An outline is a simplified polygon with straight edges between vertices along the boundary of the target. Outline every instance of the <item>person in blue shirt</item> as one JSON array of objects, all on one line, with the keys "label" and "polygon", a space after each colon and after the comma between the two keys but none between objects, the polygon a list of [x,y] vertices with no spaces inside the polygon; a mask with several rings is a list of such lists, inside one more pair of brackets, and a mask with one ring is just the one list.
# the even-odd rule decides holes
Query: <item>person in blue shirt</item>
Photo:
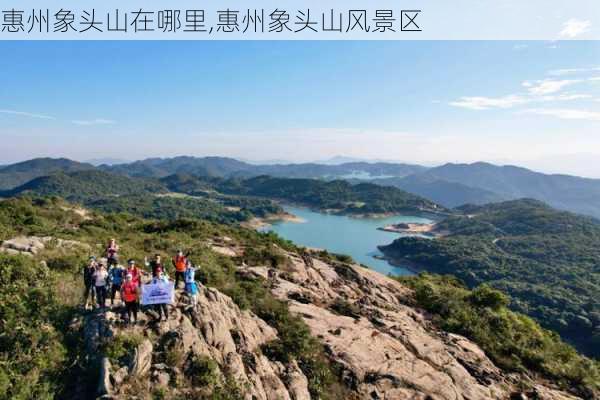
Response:
[{"label": "person in blue shirt", "polygon": [[188,258],[186,265],[186,269],[184,273],[185,289],[186,292],[190,298],[192,306],[195,310],[197,308],[198,288],[197,284],[195,281],[195,274],[196,270],[191,262]]},{"label": "person in blue shirt", "polygon": [[110,292],[111,306],[115,305],[114,304],[115,295],[118,291],[120,294],[120,290],[124,280],[124,274],[125,270],[122,266],[117,264],[109,270],[109,281],[111,285],[110,288]]}]

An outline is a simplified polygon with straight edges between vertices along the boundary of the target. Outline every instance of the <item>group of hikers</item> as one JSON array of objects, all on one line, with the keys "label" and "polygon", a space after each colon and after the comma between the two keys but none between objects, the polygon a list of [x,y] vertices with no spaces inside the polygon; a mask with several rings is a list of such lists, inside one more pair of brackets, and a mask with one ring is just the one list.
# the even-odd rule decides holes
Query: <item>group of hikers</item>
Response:
[{"label": "group of hikers", "polygon": [[[110,239],[105,251],[106,261],[90,256],[88,264],[84,267],[83,276],[85,289],[84,294],[85,309],[96,301],[96,307],[105,308],[109,297],[112,307],[115,303],[116,296],[119,292],[119,298],[125,307],[125,315],[127,323],[136,323],[143,289],[142,278],[150,276],[150,274],[137,266],[135,260],[129,259],[125,268],[119,264],[119,247],[114,239]],[[178,290],[180,282],[185,283],[185,292],[189,297],[194,310],[197,304],[198,286],[194,279],[196,270],[188,255],[184,255],[183,250],[178,250],[172,260],[172,264],[175,272],[175,279],[174,288]],[[151,270],[151,279],[144,283],[152,285],[169,285],[170,281],[166,270],[166,266],[162,263],[160,254],[155,254],[154,259],[150,261],[145,257],[144,265]],[[158,320],[168,319],[168,309],[167,302],[161,302],[151,305],[158,314]]]}]

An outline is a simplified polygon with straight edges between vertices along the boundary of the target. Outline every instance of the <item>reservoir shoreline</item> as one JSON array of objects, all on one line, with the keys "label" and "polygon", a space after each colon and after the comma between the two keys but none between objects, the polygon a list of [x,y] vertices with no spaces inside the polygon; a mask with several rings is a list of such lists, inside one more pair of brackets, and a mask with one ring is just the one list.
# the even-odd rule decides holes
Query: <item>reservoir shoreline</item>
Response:
[{"label": "reservoir shoreline", "polygon": [[340,215],[315,211],[305,207],[300,207],[283,204],[285,213],[252,222],[257,230],[265,232],[272,231],[284,238],[292,241],[300,246],[315,248],[322,248],[333,253],[349,255],[357,262],[385,275],[411,275],[416,272],[414,266],[407,263],[390,262],[377,246],[385,245],[400,237],[407,236],[426,236],[419,233],[415,234],[411,233],[383,231],[379,228],[398,223],[433,224],[434,220],[415,215],[404,215],[380,216],[376,218],[355,217],[354,215]]}]

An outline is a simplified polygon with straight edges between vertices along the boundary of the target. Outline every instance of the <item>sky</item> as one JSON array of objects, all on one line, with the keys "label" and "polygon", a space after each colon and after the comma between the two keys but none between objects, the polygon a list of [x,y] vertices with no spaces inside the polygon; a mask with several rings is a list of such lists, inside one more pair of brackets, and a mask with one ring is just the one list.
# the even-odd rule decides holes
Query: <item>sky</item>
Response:
[{"label": "sky", "polygon": [[375,160],[389,160],[434,165],[451,162],[487,161],[502,164],[517,164],[545,172],[573,174],[600,178],[600,41],[490,41],[252,42],[140,42],[29,42],[0,42],[0,76],[0,165],[40,156],[65,157],[80,160],[111,158],[131,160],[153,157],[221,155],[248,160],[284,160],[292,162],[323,160],[338,156]]}]

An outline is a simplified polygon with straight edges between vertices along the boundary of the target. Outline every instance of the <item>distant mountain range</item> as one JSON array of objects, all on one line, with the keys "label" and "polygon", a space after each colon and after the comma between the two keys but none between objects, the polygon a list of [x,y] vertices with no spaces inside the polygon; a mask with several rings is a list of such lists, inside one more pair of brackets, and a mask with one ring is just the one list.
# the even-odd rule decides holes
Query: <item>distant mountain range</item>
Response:
[{"label": "distant mountain range", "polygon": [[[508,200],[522,198],[533,198],[544,202],[556,208],[593,216],[600,217],[600,180],[557,174],[549,175],[514,166],[498,166],[487,163],[479,162],[472,164],[448,164],[427,170],[419,175],[421,179],[433,179],[460,184],[472,188],[483,190],[480,196],[480,201],[470,201],[476,204],[488,203],[490,195],[495,195],[500,199]],[[418,190],[418,194],[425,195],[422,191]],[[404,190],[410,190],[406,186]]]},{"label": "distant mountain range", "polygon": [[[195,210],[200,202],[205,209],[210,208],[206,203],[211,202],[259,215],[272,211],[282,211],[271,200],[280,200],[330,212],[356,215],[398,213],[447,213],[444,208],[420,196],[392,187],[386,187],[366,182],[355,184],[339,179],[335,180],[276,177],[266,175],[252,176],[248,171],[244,172],[239,168],[248,168],[248,164],[226,158],[195,159],[187,157],[174,159],[152,159],[121,166],[111,166],[103,165],[97,168],[66,160],[56,160],[55,166],[51,160],[31,160],[29,170],[22,164],[12,169],[20,174],[26,172],[33,176],[42,174],[40,165],[52,172],[34,178],[21,185],[0,192],[0,197],[11,197],[21,195],[57,196],[93,207],[101,204],[103,210],[132,210],[135,196],[146,199],[161,197],[166,203],[165,195],[172,199],[174,194],[190,195],[194,198],[186,197],[188,203],[193,202]],[[145,217],[157,212],[155,204],[144,204]],[[263,171],[262,166],[255,171]]]},{"label": "distant mountain range", "polygon": [[301,178],[338,179],[347,176],[351,177],[357,173],[362,173],[365,179],[371,179],[379,177],[402,177],[427,170],[427,168],[418,165],[404,164],[355,162],[336,165],[330,165],[313,163],[295,164],[268,164],[260,165],[252,164],[225,157],[207,157],[199,158],[183,156],[172,158],[152,158],[131,163],[111,166],[101,166],[102,169],[132,176],[151,177],[159,178],[179,173],[211,177],[251,177],[263,175],[268,175],[276,177]]},{"label": "distant mountain range", "polygon": [[64,159],[36,159],[12,165],[0,167],[0,190],[12,189],[38,177],[60,172],[66,173],[94,169],[132,177],[161,178],[176,174],[182,174],[200,177],[233,178],[249,178],[264,175],[285,178],[309,178],[325,180],[345,179],[352,183],[370,182],[382,186],[392,186],[431,200],[443,206],[451,208],[466,204],[478,205],[521,198],[532,198],[545,202],[553,207],[600,218],[600,179],[591,179],[559,174],[545,174],[514,166],[499,166],[482,162],[470,164],[448,164],[431,168],[418,165],[386,162],[351,162],[333,165],[315,163],[258,165],[224,157],[193,157],[184,156],[172,158],[154,158],[122,164],[93,166],[87,163],[80,163]]},{"label": "distant mountain range", "polygon": [[121,159],[113,158],[97,158],[93,159],[87,160],[84,162],[87,163],[91,164],[95,166],[106,165],[114,165],[130,163],[131,161]]},{"label": "distant mountain range", "polygon": [[371,180],[371,182],[379,185],[396,187],[417,194],[450,208],[456,207],[465,204],[473,204],[478,205],[506,200],[506,196],[478,187],[468,186],[458,182],[441,179],[426,173],[422,173],[403,177],[395,177]]}]

